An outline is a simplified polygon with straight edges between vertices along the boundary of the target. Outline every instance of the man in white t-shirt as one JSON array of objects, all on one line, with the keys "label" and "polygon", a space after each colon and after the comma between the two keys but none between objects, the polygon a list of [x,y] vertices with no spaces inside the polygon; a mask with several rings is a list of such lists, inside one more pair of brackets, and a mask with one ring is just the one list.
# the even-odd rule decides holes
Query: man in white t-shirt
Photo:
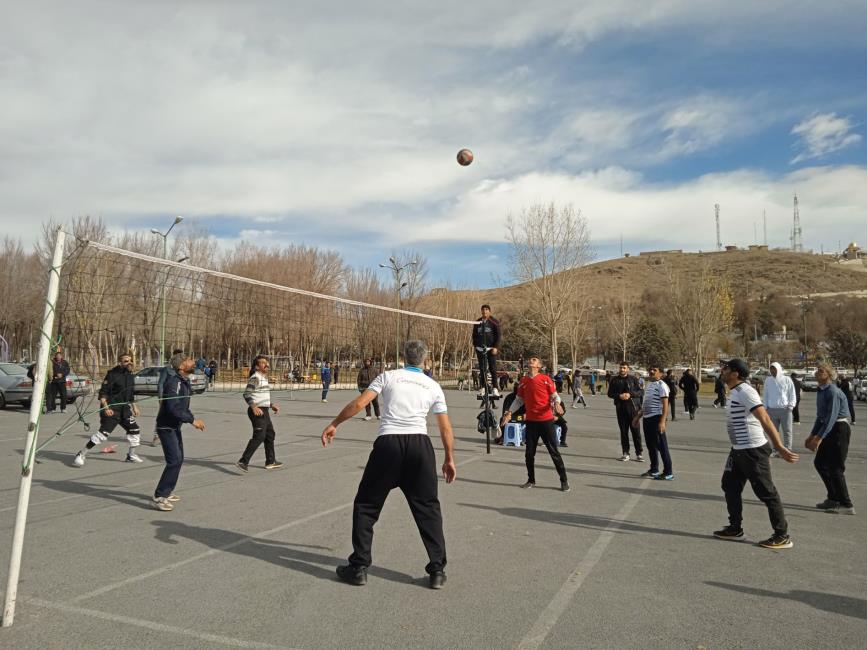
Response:
[{"label": "man in white t-shirt", "polygon": [[732,445],[722,478],[722,488],[725,495],[729,517],[729,525],[713,533],[717,538],[735,540],[743,539],[742,518],[742,492],[748,480],[756,496],[766,505],[774,533],[770,538],[759,543],[762,547],[773,549],[791,548],[793,544],[788,534],[787,524],[781,500],[771,476],[770,458],[772,445],[783,459],[791,463],[798,461],[798,456],[785,447],[756,390],[746,381],[750,373],[748,365],[742,359],[733,359],[721,363],[721,377],[731,393],[726,408],[728,434]]},{"label": "man in white t-shirt", "polygon": [[[632,426],[637,428],[639,419],[643,418],[645,441],[650,459],[650,469],[641,476],[661,480],[674,480],[672,461],[667,442],[666,427],[669,405],[669,389],[667,385],[662,379],[662,372],[660,366],[649,366],[648,371],[650,383],[645,386],[642,406],[633,418]],[[663,466],[662,472],[659,471],[659,459],[661,455]]]},{"label": "man in white t-shirt", "polygon": [[408,341],[404,348],[405,368],[386,372],[377,376],[359,397],[347,404],[322,434],[322,444],[326,447],[334,437],[338,426],[353,417],[375,398],[379,398],[381,405],[381,418],[379,432],[366,466],[354,501],[352,541],[354,551],[348,558],[349,564],[337,567],[337,575],[342,581],[359,586],[367,583],[367,570],[371,563],[373,528],[378,519],[386,498],[392,489],[400,488],[406,498],[430,560],[426,568],[431,589],[441,589],[445,582],[446,554],[437,484],[434,450],[427,432],[426,417],[431,410],[436,416],[445,455],[442,472],[447,484],[455,481],[456,471],[453,455],[453,434],[442,389],[436,381],[423,374],[422,369],[428,350],[422,341]]}]

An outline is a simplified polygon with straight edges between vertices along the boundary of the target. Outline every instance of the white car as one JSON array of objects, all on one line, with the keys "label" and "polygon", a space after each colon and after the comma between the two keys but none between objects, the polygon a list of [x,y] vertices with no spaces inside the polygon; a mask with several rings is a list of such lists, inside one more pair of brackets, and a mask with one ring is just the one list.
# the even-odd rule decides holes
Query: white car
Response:
[{"label": "white car", "polygon": [[867,379],[862,379],[854,381],[854,393],[857,400],[863,401],[867,401]]}]

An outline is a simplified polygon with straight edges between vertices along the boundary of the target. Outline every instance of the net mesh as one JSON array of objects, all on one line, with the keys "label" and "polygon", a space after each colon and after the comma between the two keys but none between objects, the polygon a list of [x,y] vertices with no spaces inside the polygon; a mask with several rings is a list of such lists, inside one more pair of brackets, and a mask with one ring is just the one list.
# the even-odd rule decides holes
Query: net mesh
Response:
[{"label": "net mesh", "polygon": [[[395,368],[398,344],[414,338],[424,341],[430,350],[430,369],[436,379],[446,385],[468,375],[472,357],[470,303],[462,304],[451,291],[432,291],[414,301],[417,312],[361,301],[345,295],[328,295],[163,259],[79,238],[64,262],[56,311],[54,344],[62,351],[73,372],[67,381],[68,400],[74,399],[79,421],[98,412],[95,393],[102,379],[121,354],[133,354],[138,401],[155,400],[158,371],[178,348],[197,360],[197,372],[191,377],[194,393],[243,392],[254,356],[267,355],[271,365],[269,378],[274,391],[321,390],[321,368],[327,360],[332,366],[331,388],[355,388],[358,370],[368,357],[379,370]],[[465,318],[451,317],[460,308]]]}]

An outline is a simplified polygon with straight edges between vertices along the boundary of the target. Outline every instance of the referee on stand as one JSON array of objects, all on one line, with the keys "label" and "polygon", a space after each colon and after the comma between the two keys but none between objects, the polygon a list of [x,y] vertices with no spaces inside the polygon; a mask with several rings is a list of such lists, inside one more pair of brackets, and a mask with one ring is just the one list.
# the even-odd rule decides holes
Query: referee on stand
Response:
[{"label": "referee on stand", "polygon": [[348,559],[348,565],[337,566],[337,575],[342,581],[359,586],[367,584],[367,570],[372,562],[371,551],[373,532],[386,498],[392,489],[400,488],[406,498],[429,557],[426,568],[431,589],[441,589],[445,582],[446,553],[438,491],[434,450],[427,432],[426,417],[431,409],[436,416],[445,455],[442,472],[447,484],[455,481],[456,471],[453,455],[453,435],[443,391],[438,383],[421,371],[428,352],[424,342],[413,340],[406,343],[404,349],[405,367],[379,374],[362,393],[343,408],[338,415],[324,430],[321,437],[323,446],[327,446],[334,437],[338,426],[353,417],[378,396],[381,401],[381,418],[379,432],[366,466],[354,501],[352,535],[353,552]]}]

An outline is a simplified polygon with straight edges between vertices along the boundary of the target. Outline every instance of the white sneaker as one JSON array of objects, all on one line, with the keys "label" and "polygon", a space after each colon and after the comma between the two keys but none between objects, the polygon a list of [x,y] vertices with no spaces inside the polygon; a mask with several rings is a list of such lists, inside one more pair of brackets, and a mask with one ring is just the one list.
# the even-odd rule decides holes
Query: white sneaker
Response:
[{"label": "white sneaker", "polygon": [[628,453],[622,455],[619,460],[625,462],[630,460],[630,456]]},{"label": "white sneaker", "polygon": [[127,456],[125,462],[139,463],[143,463],[144,461],[143,459],[133,452],[129,452]]},{"label": "white sneaker", "polygon": [[167,498],[163,497],[153,497],[153,504],[156,509],[163,511],[169,511],[173,510],[173,504],[169,502]]},{"label": "white sneaker", "polygon": [[494,388],[491,394],[495,397],[500,397],[500,394],[497,388]]},{"label": "white sneaker", "polygon": [[327,403],[327,399],[322,399],[321,402],[323,403]]},{"label": "white sneaker", "polygon": [[371,421],[371,416],[367,415],[369,416],[365,416],[364,419],[366,421]]},{"label": "white sneaker", "polygon": [[154,447],[160,445],[160,441],[159,436],[155,434],[151,443],[151,446]]},{"label": "white sneaker", "polygon": [[75,466],[80,467],[84,466],[85,462],[85,457],[83,456],[81,452],[78,452],[75,457],[73,461],[73,465]]}]

